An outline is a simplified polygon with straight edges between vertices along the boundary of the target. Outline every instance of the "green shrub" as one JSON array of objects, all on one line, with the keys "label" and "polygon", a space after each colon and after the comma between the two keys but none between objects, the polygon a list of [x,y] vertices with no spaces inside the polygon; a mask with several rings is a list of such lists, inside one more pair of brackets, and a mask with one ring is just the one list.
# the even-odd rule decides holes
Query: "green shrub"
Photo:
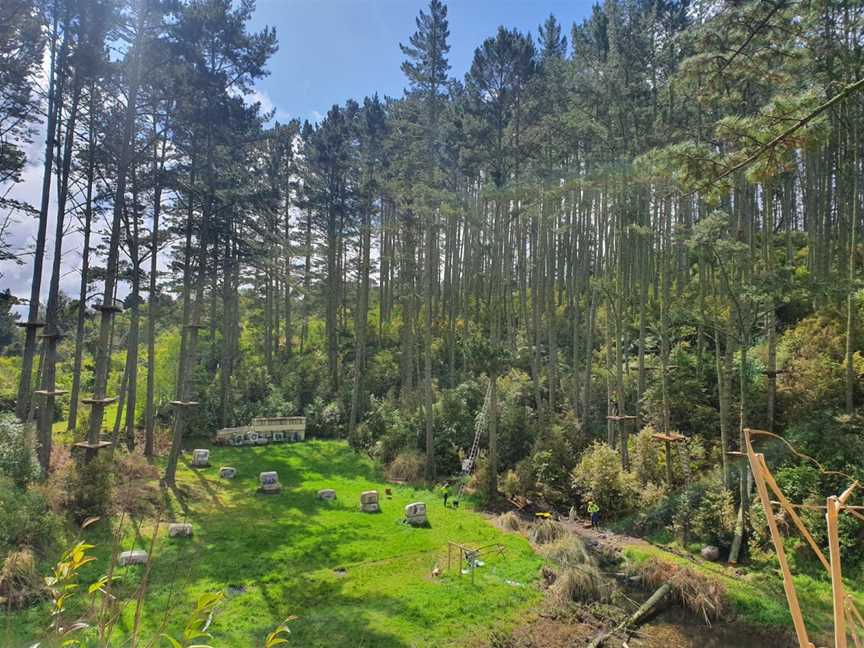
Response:
[{"label": "green shrub", "polygon": [[530,456],[530,466],[533,479],[533,491],[539,499],[551,505],[566,506],[572,499],[572,480],[569,475],[573,468],[573,453],[567,437],[563,428],[557,425],[553,425],[542,433],[536,440]]},{"label": "green shrub", "polygon": [[717,485],[706,490],[692,516],[692,523],[691,528],[694,538],[705,544],[711,544],[726,550],[731,546],[734,535],[737,518],[737,513],[731,492],[720,485]]},{"label": "green shrub", "polygon": [[12,413],[0,413],[0,475],[8,477],[19,488],[38,477],[40,471],[34,451],[26,446],[24,426]]},{"label": "green shrub", "polygon": [[639,496],[639,504],[642,511],[654,508],[661,504],[668,495],[666,486],[649,482],[643,486]]},{"label": "green shrub", "polygon": [[18,608],[23,607],[43,596],[45,587],[43,578],[37,569],[36,561],[32,552],[29,548],[24,547],[12,551],[8,554],[0,567],[0,600],[5,600],[7,605],[12,608]]},{"label": "green shrub", "polygon": [[695,514],[699,509],[708,486],[702,482],[697,482],[680,491],[674,499],[675,503],[673,511],[673,520],[672,525],[677,536],[682,539],[686,537],[689,542],[693,540],[693,519]]},{"label": "green shrub", "polygon": [[423,480],[425,472],[425,457],[418,452],[414,451],[403,451],[391,462],[387,469],[387,475],[389,479],[411,482],[419,482]]},{"label": "green shrub", "polygon": [[819,494],[821,485],[821,475],[815,466],[808,464],[793,466],[783,466],[776,471],[775,478],[781,490],[791,502],[800,503],[815,495]]},{"label": "green shrub", "polygon": [[304,414],[306,418],[307,432],[310,436],[321,438],[338,438],[344,435],[343,425],[344,421],[342,409],[339,403],[335,401],[331,401],[325,404],[321,398],[317,398],[306,407]]},{"label": "green shrub", "polygon": [[506,472],[500,480],[499,487],[508,499],[512,499],[518,495],[522,495],[522,486],[520,482],[519,477],[515,471],[511,469]]},{"label": "green shrub", "polygon": [[656,432],[651,425],[647,425],[636,435],[631,437],[629,445],[631,468],[639,483],[644,486],[649,483],[660,483],[665,480],[665,457],[661,455],[661,444],[651,437]]},{"label": "green shrub", "polygon": [[593,501],[600,506],[601,514],[605,516],[624,514],[632,510],[638,503],[639,488],[635,477],[622,469],[620,457],[616,451],[604,442],[595,442],[582,455],[572,474],[573,485],[583,502]]},{"label": "green shrub", "polygon": [[19,489],[8,477],[0,477],[0,555],[27,546],[32,547],[39,555],[44,555],[53,544],[58,526],[56,518],[51,514],[44,498],[36,491]]},{"label": "green shrub", "polygon": [[65,487],[70,499],[70,508],[69,512],[75,522],[79,524],[90,517],[103,516],[109,512],[112,499],[112,469],[108,455],[103,455],[89,462],[80,461],[74,465],[67,475]]},{"label": "green shrub", "polygon": [[383,463],[387,464],[392,462],[400,452],[406,449],[414,449],[415,441],[415,435],[411,432],[409,424],[403,417],[400,409],[388,400],[379,400],[373,397],[365,420],[358,425],[348,440],[351,445],[355,450],[368,453],[372,455]]}]

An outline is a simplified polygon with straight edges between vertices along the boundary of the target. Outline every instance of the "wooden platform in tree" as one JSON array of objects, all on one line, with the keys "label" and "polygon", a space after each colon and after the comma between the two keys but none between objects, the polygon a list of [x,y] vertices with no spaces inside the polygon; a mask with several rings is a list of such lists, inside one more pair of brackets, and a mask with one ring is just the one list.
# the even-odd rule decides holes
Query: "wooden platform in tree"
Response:
[{"label": "wooden platform in tree", "polygon": [[680,434],[673,434],[655,433],[651,435],[653,439],[666,442],[681,442],[686,441],[686,437]]},{"label": "wooden platform in tree", "polygon": [[638,417],[630,415],[617,415],[613,416],[606,416],[607,420],[615,422],[619,422],[636,421]]},{"label": "wooden platform in tree", "polygon": [[15,325],[22,328],[40,328],[45,326],[45,321],[31,321],[29,322],[16,322]]},{"label": "wooden platform in tree", "polygon": [[170,405],[178,407],[194,407],[199,405],[201,403],[194,401],[182,401],[176,400],[174,401],[169,401]]},{"label": "wooden platform in tree", "polygon": [[101,312],[116,313],[120,313],[124,310],[122,306],[116,305],[97,304],[93,306],[94,310]]},{"label": "wooden platform in tree", "polygon": [[120,399],[117,397],[109,397],[100,399],[92,398],[85,398],[80,401],[82,404],[89,405],[96,407],[105,406],[118,401]]},{"label": "wooden platform in tree", "polygon": [[36,395],[53,397],[60,396],[70,393],[66,390],[56,390],[52,391],[48,390],[37,390],[33,392]]},{"label": "wooden platform in tree", "polygon": [[112,446],[112,442],[108,441],[99,441],[95,443],[91,443],[87,441],[83,441],[81,442],[77,442],[72,444],[74,448],[79,448],[91,450],[97,450]]},{"label": "wooden platform in tree", "polygon": [[190,329],[200,329],[205,328],[208,326],[206,324],[198,323],[189,323],[185,325],[185,328]]}]

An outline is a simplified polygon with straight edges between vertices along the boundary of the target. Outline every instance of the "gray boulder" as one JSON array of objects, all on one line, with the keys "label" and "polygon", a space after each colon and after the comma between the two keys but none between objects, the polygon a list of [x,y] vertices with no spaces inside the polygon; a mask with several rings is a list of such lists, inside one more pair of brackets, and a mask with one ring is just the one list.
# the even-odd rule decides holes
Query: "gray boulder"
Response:
[{"label": "gray boulder", "polygon": [[122,566],[146,564],[148,560],[148,555],[146,551],[138,549],[138,550],[125,551],[120,553],[118,557],[118,565]]},{"label": "gray boulder", "polygon": [[169,524],[168,531],[170,537],[191,537],[193,533],[192,523],[173,523]]}]

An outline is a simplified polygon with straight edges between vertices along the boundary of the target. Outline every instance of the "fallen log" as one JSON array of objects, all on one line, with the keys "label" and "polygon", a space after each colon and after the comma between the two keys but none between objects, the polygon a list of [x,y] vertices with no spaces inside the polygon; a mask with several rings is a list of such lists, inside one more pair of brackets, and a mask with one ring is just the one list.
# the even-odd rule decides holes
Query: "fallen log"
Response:
[{"label": "fallen log", "polygon": [[646,619],[666,598],[671,591],[671,587],[668,583],[664,583],[629,617],[612,630],[603,631],[591,641],[588,648],[599,648],[608,639],[615,634],[631,627],[636,627]]}]

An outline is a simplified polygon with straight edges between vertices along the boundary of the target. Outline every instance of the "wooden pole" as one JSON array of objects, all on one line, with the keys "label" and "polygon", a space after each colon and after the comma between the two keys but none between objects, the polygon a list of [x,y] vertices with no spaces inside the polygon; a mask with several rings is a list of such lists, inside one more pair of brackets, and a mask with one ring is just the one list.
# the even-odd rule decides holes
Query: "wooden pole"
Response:
[{"label": "wooden pole", "polygon": [[760,461],[762,470],[762,474],[768,485],[778,498],[781,505],[811,548],[826,570],[830,573],[830,565],[820,548],[811,534],[795,511],[792,505],[782,492],[767,467],[764,462],[764,456]]},{"label": "wooden pole", "polygon": [[782,537],[777,526],[764,478],[762,464],[762,455],[754,453],[748,434],[746,436],[747,453],[759,497],[766,515],[766,519],[778,559],[783,578],[784,590],[788,601],[799,648],[812,648],[813,644],[809,640],[786,556]]},{"label": "wooden pole", "polygon": [[[835,648],[847,648],[847,644],[845,620],[845,595],[842,577],[840,549],[838,532],[839,528],[838,514],[841,506],[839,497],[829,496],[826,502],[826,515],[831,573],[832,584]],[[848,491],[843,496],[848,497]]]}]

